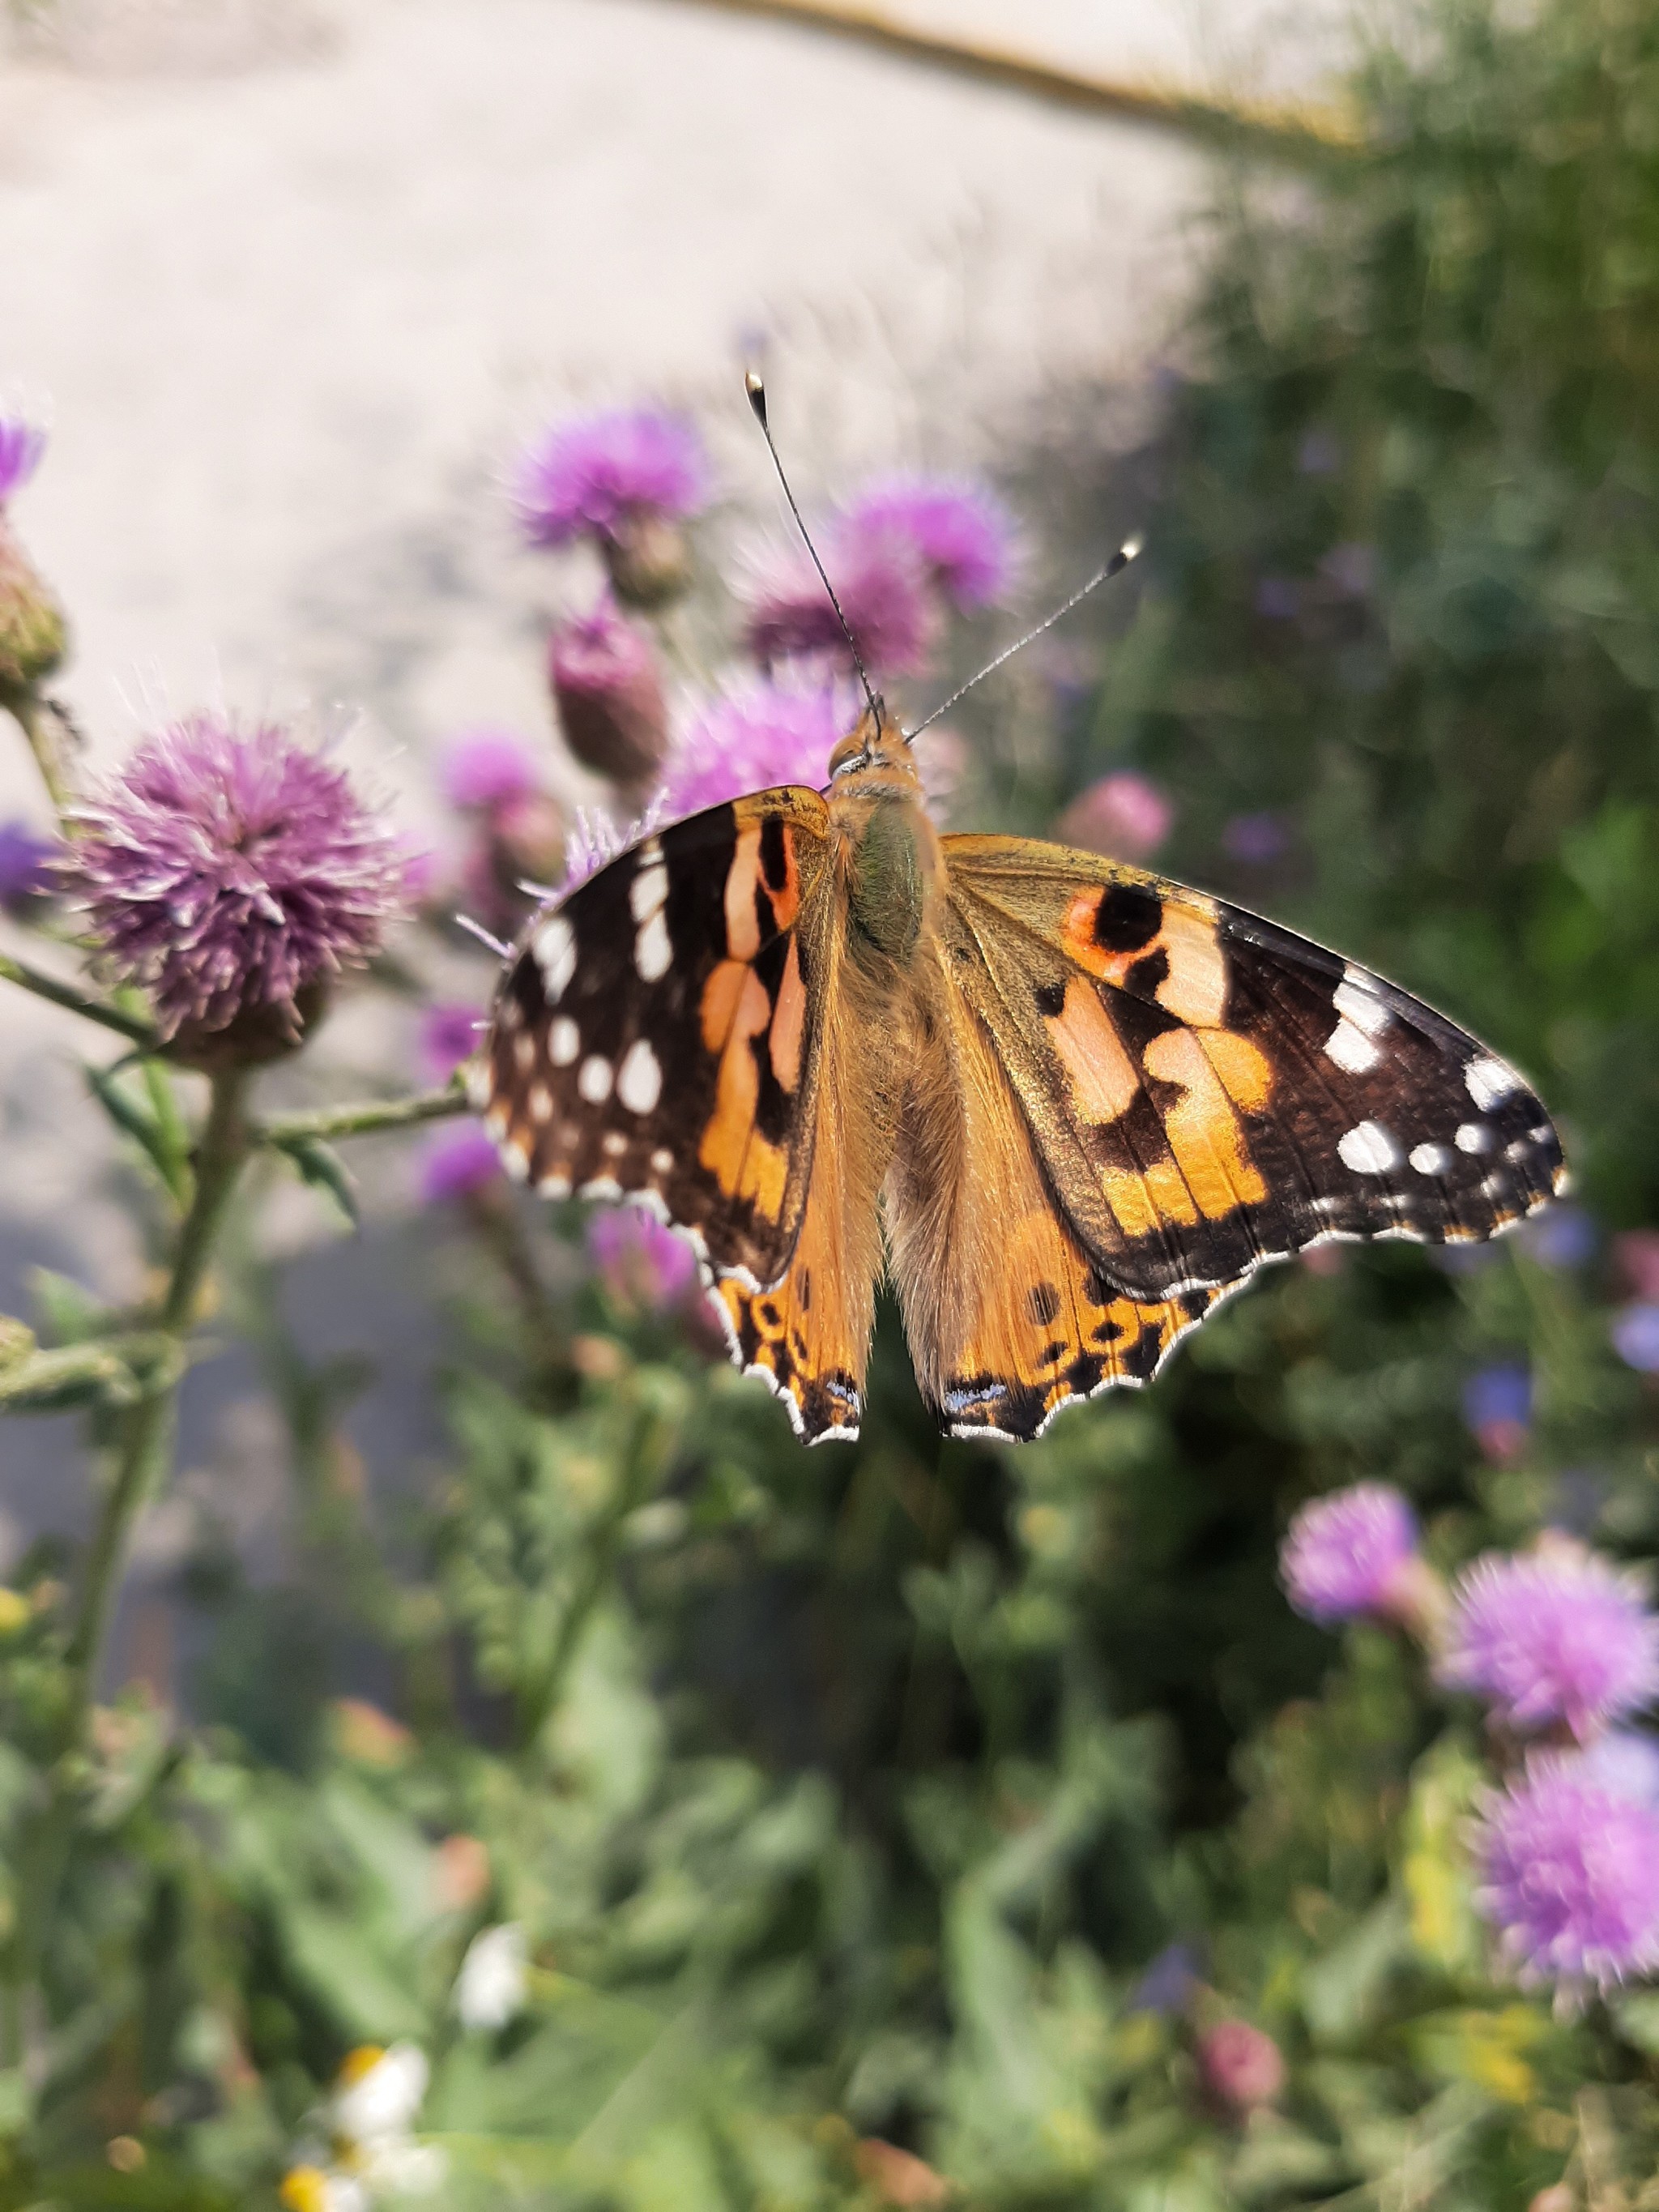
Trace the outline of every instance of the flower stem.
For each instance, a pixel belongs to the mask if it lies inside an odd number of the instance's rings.
[[[26,1990],[36,1979],[73,1843],[77,1809],[85,1784],[85,1746],[93,1700],[131,1529],[163,1466],[172,1437],[178,1384],[202,1286],[226,1207],[250,1148],[251,1133],[241,1109],[247,1072],[234,1068],[213,1078],[208,1115],[197,1150],[192,1200],[181,1226],[155,1338],[161,1354],[124,1418],[120,1450],[94,1533],[76,1619],[64,1656],[65,1694],[57,1728],[47,1800],[24,1836],[17,1863],[17,1912],[0,1988],[0,2062],[15,2064],[21,2056]]]
[[[65,777],[58,750],[49,724],[59,720],[33,690],[7,690],[3,702],[24,733],[54,809],[61,818],[66,816],[74,799]]]
[[[94,1539],[79,1613],[65,1657],[71,1688],[62,1736],[64,1751],[78,1750],[82,1743],[128,1539],[137,1511],[149,1493],[171,1437],[181,1358],[164,1365],[156,1382],[143,1392],[127,1416],[121,1451]],[[193,1197],[181,1229],[158,1328],[181,1352],[193,1323],[196,1306],[225,1208],[248,1150],[250,1132],[241,1110],[246,1072],[238,1069],[219,1073],[212,1080],[209,1111],[197,1153]]]
[[[149,1054],[159,1050],[162,1040],[153,1026],[140,1018],[82,991],[78,987],[56,978],[12,954],[0,954],[0,979],[9,981],[53,1003],[113,1030]]]
[[[251,1133],[255,1142],[278,1146],[305,1139],[325,1140],[410,1127],[468,1111],[467,1096],[458,1082],[448,1086],[393,1100],[369,1101],[347,1106],[283,1115],[255,1126]]]

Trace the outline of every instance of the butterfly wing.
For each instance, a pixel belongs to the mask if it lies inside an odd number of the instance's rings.
[[[1544,1108],[1521,1078],[1464,1031],[1409,994],[1289,931],[1164,880],[1061,848],[1011,838],[948,838],[950,964],[959,987],[1002,1051],[1055,1194],[1086,1245],[1123,1289],[1138,1297],[1232,1283],[1256,1265],[1333,1235],[1403,1237],[1430,1242],[1482,1240],[1547,1202],[1564,1180],[1561,1146]]]
[[[1149,1380],[1176,1341],[1223,1293],[1209,1287],[1137,1298],[1111,1280],[1055,1200],[998,1040],[951,981],[949,964],[941,969],[899,1134],[897,1152],[884,1196],[890,1253],[919,1385],[939,1425],[951,1434],[1026,1440],[1040,1433],[1060,1407],[1113,1384]]]
[[[859,1336],[860,1289],[840,1271],[847,1254],[836,1208],[813,1195],[815,1172],[829,1193],[837,1180],[834,1126],[819,1146],[824,1042],[837,951],[826,805],[815,792],[785,787],[714,808],[648,837],[536,918],[503,973],[471,1092],[511,1175],[550,1196],[638,1197],[691,1237],[737,1360],[787,1396],[799,1427],[825,1431],[854,1424],[868,1319]],[[874,1194],[866,1243],[874,1249]]]
[[[944,1423],[959,1432],[1032,1436],[1061,1404],[1115,1382],[1146,1380],[1185,1330],[1261,1263],[1335,1234],[1462,1242],[1487,1237],[1547,1200],[1563,1181],[1561,1147],[1541,1104],[1518,1077],[1457,1026],[1390,984],[1276,926],[1166,881],[1085,854],[1016,838],[959,836],[944,840],[948,890],[939,941],[942,978],[937,1072],[921,1079],[921,1139],[907,1146],[890,1190],[890,1230],[919,1373]],[[1005,1208],[1006,1237],[976,1233]]]

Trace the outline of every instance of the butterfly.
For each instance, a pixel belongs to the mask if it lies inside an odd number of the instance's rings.
[[[1156,1375],[1179,1340],[1264,1263],[1333,1237],[1478,1242],[1537,1209],[1564,1183],[1562,1148],[1547,1113],[1521,1077],[1448,1019],[1364,969],[1239,908],[1101,856],[1013,836],[939,835],[928,816],[908,739],[877,701],[830,757],[828,788],[780,787],[720,805],[649,836],[534,918],[504,969],[471,1091],[511,1175],[552,1197],[635,1198],[691,1238],[736,1364],[771,1385],[805,1441],[857,1437],[877,1285],[885,1265],[896,1283],[920,1389],[950,1435],[1029,1440],[1066,1404]]]

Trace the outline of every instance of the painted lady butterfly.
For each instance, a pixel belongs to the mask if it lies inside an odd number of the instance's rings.
[[[716,807],[647,838],[533,921],[503,975],[472,1092],[513,1175],[549,1195],[637,1196],[693,1238],[737,1364],[769,1382],[805,1440],[857,1435],[876,1285],[884,1258],[896,1282],[920,1386],[951,1435],[1030,1439],[1068,1402],[1154,1376],[1180,1338],[1261,1264],[1334,1236],[1480,1241],[1543,1205],[1564,1181],[1560,1144],[1542,1106],[1517,1075],[1455,1025],[1400,989],[1264,920],[1153,875],[1047,843],[1003,836],[939,836],[928,817],[908,738],[877,706],[832,755],[827,792],[781,787]]]

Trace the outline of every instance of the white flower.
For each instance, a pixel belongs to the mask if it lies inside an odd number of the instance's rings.
[[[332,2100],[331,2118],[336,2132],[350,2142],[367,2149],[405,2137],[418,2111],[428,2085],[429,2069],[425,2055],[412,2043],[398,2043],[379,2053],[364,2052],[361,2067],[349,2062]]]
[[[403,2141],[378,2143],[367,2152],[360,2173],[372,2197],[428,2194],[441,2187],[447,2177],[447,2163],[443,2149],[434,2145]]]
[[[527,1990],[527,1938],[521,1924],[508,1922],[486,1929],[473,1939],[462,1961],[454,1989],[454,2008],[463,2026],[470,2029],[499,2030],[524,2008]]]

